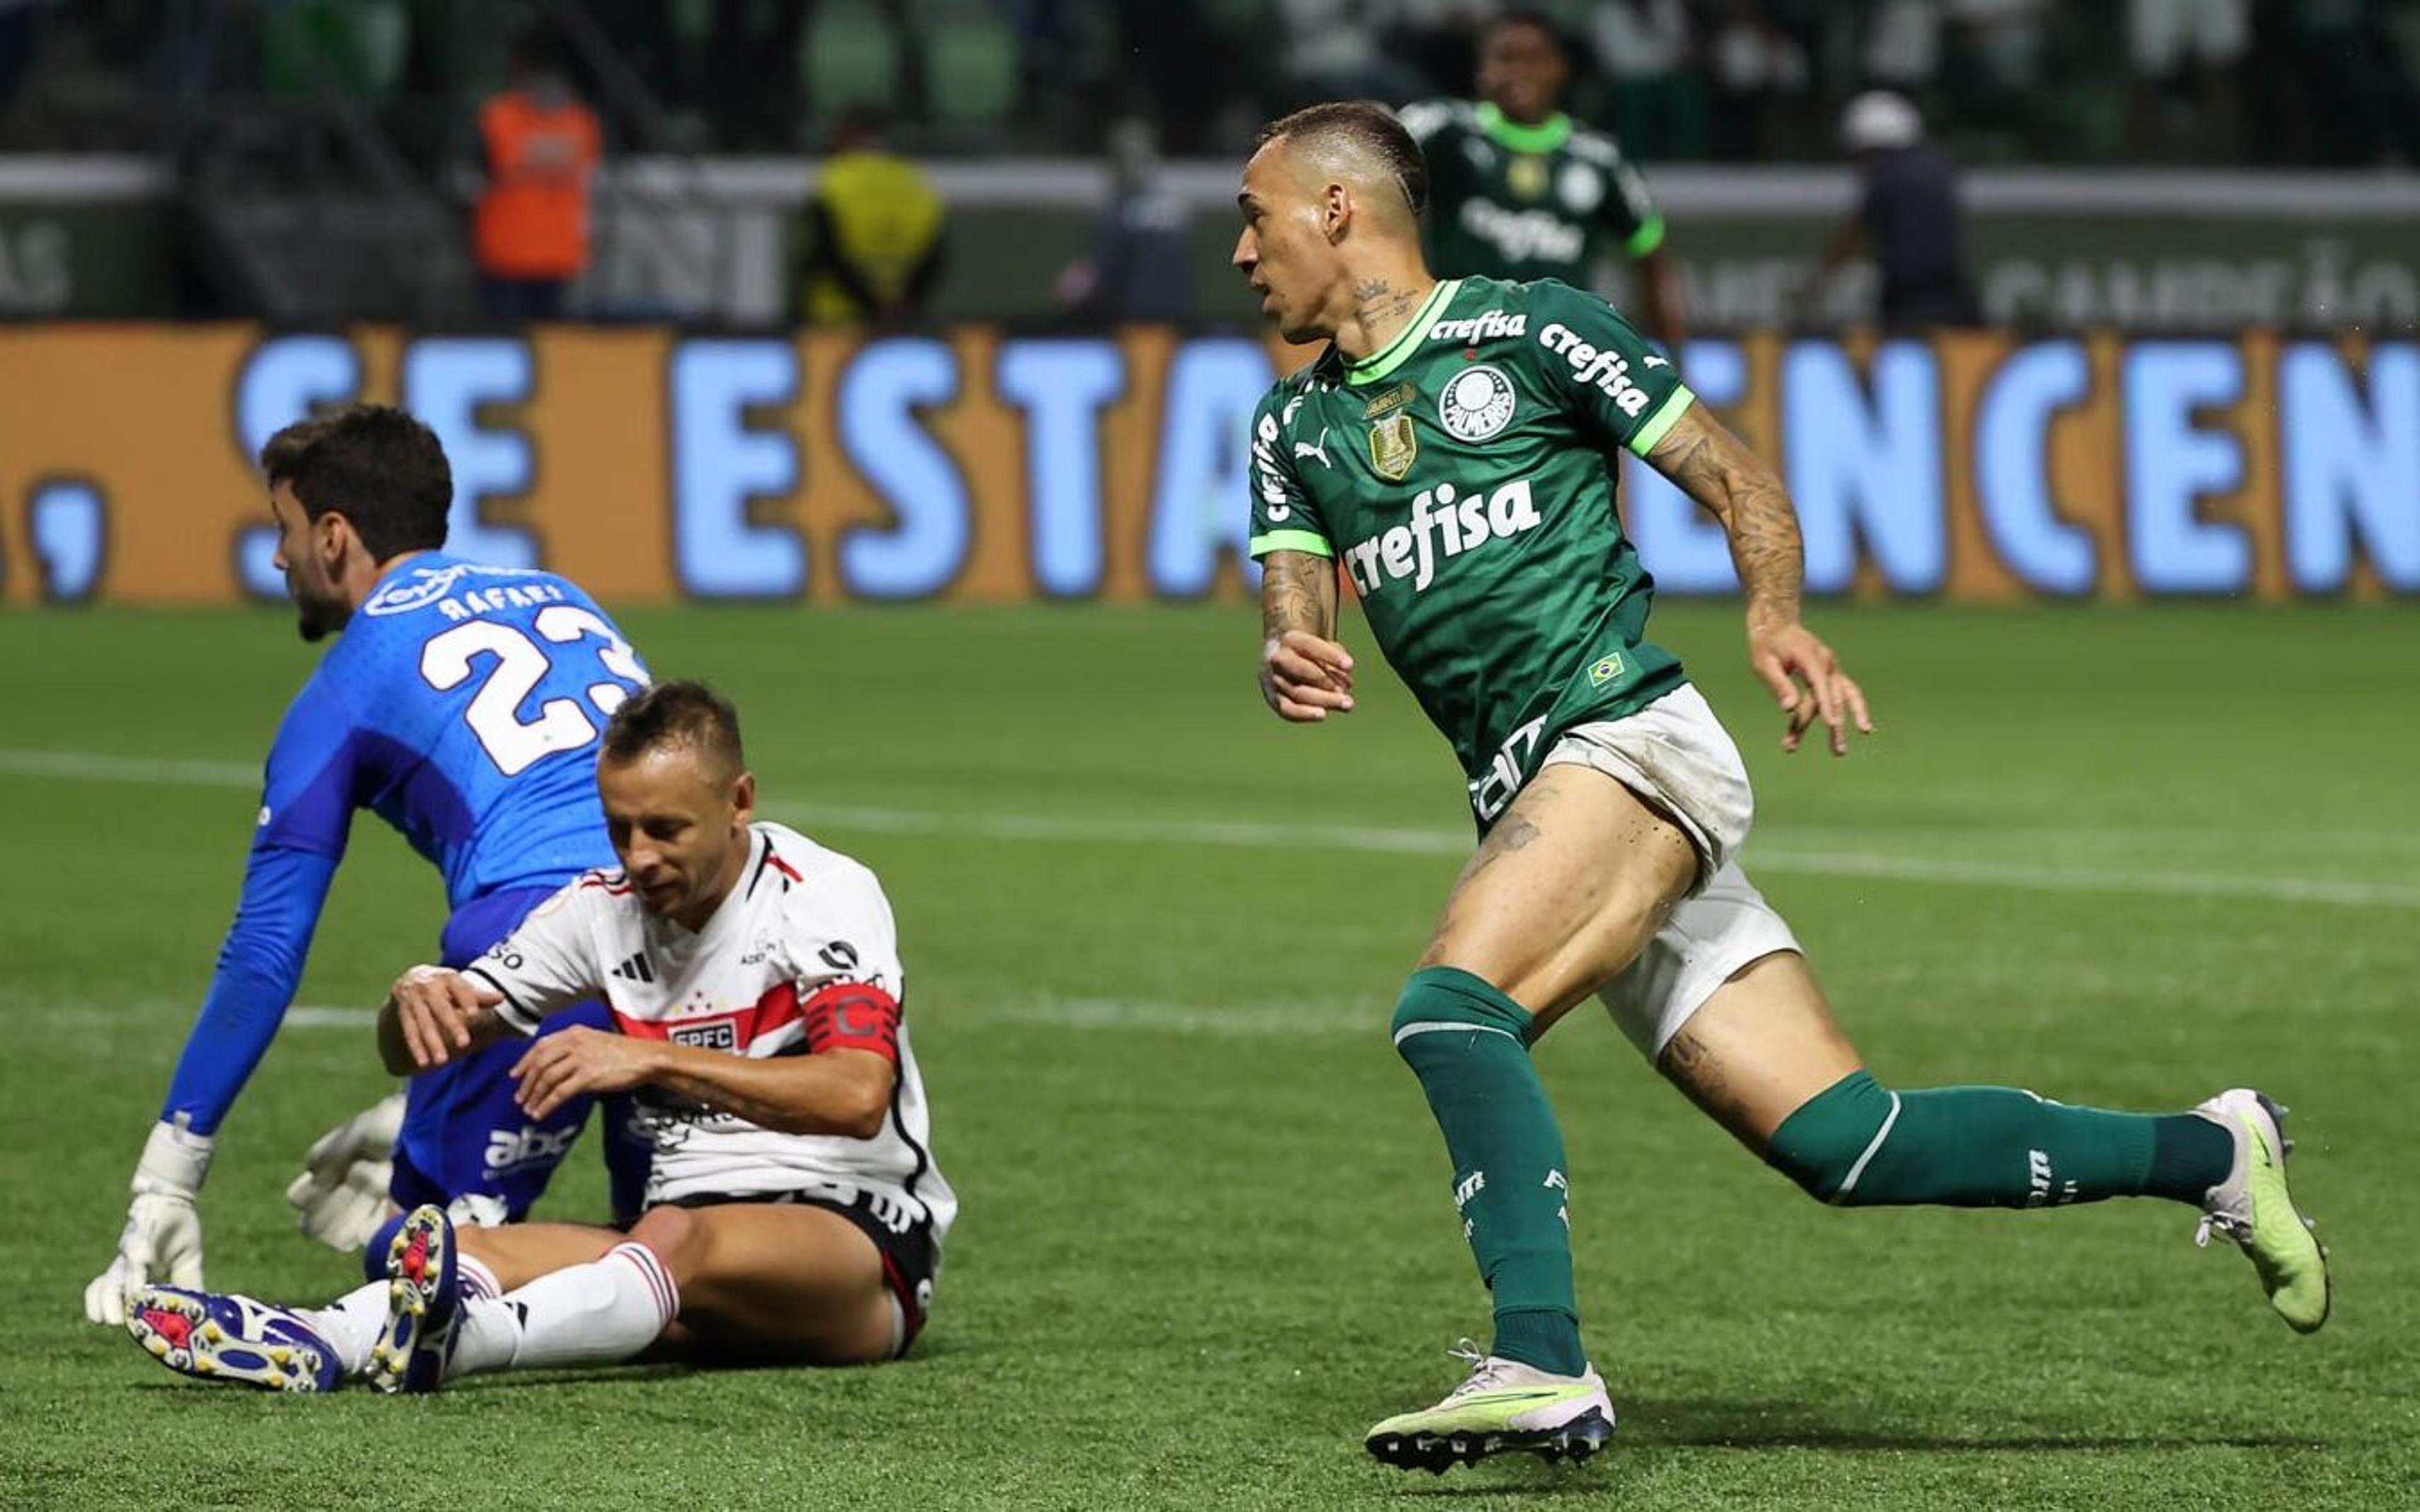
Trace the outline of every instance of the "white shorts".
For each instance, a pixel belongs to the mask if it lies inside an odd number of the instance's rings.
[[[1703,891],[1736,853],[1752,825],[1754,804],[1749,779],[1738,749],[1699,691],[1685,684],[1630,717],[1575,726],[1556,741],[1540,765],[1581,764],[1609,776],[1657,808],[1683,828],[1701,862],[1695,893]]]
[[[1619,1027],[1651,1061],[1725,981],[1749,963],[1776,952],[1803,952],[1792,933],[1735,864],[1726,864],[1696,896],[1683,900],[1634,964],[1597,993]]]

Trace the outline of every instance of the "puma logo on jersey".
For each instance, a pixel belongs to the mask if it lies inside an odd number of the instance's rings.
[[[1367,597],[1391,582],[1410,579],[1416,594],[1432,584],[1438,560],[1453,558],[1488,543],[1528,532],[1542,523],[1528,479],[1504,484],[1490,494],[1479,490],[1462,497],[1451,484],[1440,484],[1414,498],[1411,519],[1347,548],[1343,556],[1356,588]]]
[[[1324,450],[1329,427],[1323,426],[1316,443],[1293,442],[1293,456],[1298,460],[1307,456],[1316,457],[1324,466],[1332,469],[1333,465]]]
[[[1429,341],[1468,343],[1525,335],[1527,327],[1527,314],[1507,314],[1498,310],[1489,310],[1475,317],[1439,321],[1430,328],[1426,337]]]
[[[1578,383],[1598,388],[1624,415],[1637,418],[1647,408],[1648,394],[1629,378],[1630,361],[1617,351],[1597,347],[1559,322],[1548,324],[1540,333],[1541,346],[1565,359]],[[1645,365],[1669,365],[1662,357],[1649,357]]]

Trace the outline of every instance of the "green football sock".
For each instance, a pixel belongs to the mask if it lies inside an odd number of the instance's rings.
[[[1961,1087],[1892,1093],[1861,1070],[1812,1098],[1783,1122],[1769,1144],[1766,1159],[1823,1200],[1849,1206],[1916,1205],[2039,1207],[2095,1201],[2120,1196],[2156,1196],[2199,1205],[2209,1188],[2227,1179],[2235,1154],[2231,1134],[2196,1115],[2157,1116],[2066,1105],[2009,1088]]]
[[[1587,1366],[1578,1328],[1568,1227],[1566,1162],[1559,1128],[1528,1051],[1530,1015],[1483,980],[1459,969],[1433,967],[1414,973],[1402,995],[1393,1023],[1395,1047],[1420,1080],[1453,1162],[1454,1197],[1483,1279],[1492,1291],[1497,1333],[1493,1353],[1559,1374],[1578,1376]]]

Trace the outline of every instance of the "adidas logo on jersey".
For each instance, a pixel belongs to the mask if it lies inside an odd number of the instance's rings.
[[[1346,549],[1343,560],[1357,590],[1368,597],[1388,583],[1410,578],[1416,594],[1432,584],[1438,558],[1451,558],[1493,541],[1526,532],[1542,523],[1528,480],[1521,479],[1500,486],[1491,495],[1479,490],[1463,497],[1451,484],[1441,484],[1415,497],[1410,522],[1394,526]]]
[[[613,969],[612,975],[617,978],[645,983],[653,983],[657,979],[650,963],[644,952],[639,952],[627,959]]]
[[[1468,343],[1525,335],[1527,326],[1527,314],[1507,314],[1498,310],[1489,310],[1475,317],[1439,321],[1430,328],[1426,338],[1431,341]]]

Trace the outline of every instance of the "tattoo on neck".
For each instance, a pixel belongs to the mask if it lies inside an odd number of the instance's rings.
[[[1419,301],[1413,291],[1399,291],[1385,278],[1371,278],[1357,282],[1353,290],[1356,318],[1374,348],[1392,336],[1409,317]]]

